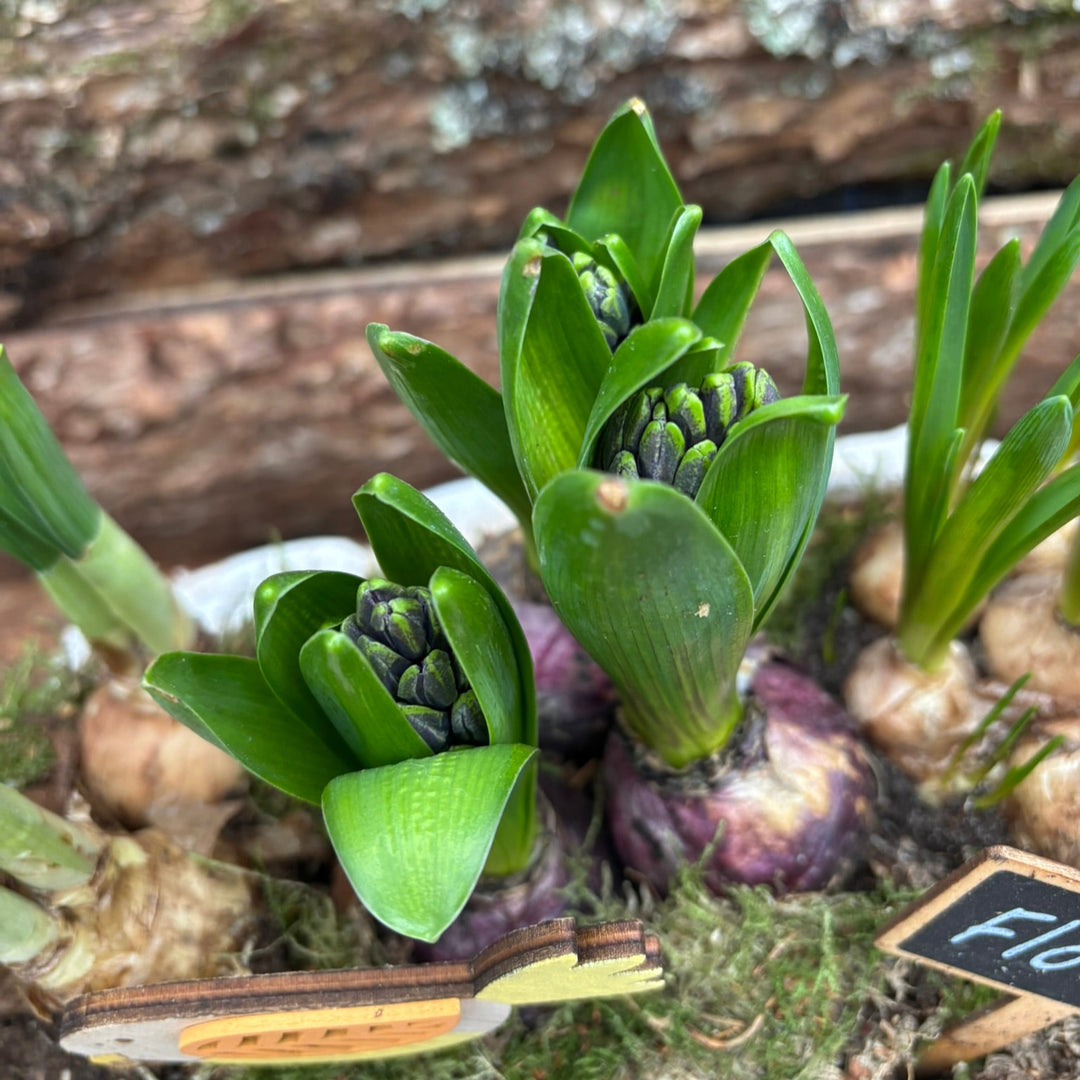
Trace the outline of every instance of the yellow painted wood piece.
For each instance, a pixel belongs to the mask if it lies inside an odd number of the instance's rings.
[[[461,1003],[456,997],[432,1000],[348,1008],[312,1010],[289,1013],[275,1012],[213,1020],[188,1027],[180,1035],[178,1042],[180,1053],[215,1062],[270,1061],[333,1058],[383,1051],[429,1041],[452,1031],[461,1018]]]

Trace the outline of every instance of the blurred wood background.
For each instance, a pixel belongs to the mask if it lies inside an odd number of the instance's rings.
[[[875,205],[919,202],[939,161],[960,154],[979,121],[995,106],[1006,112],[991,182],[998,193],[1062,186],[1080,171],[1080,17],[1070,0],[591,0],[572,2],[269,0],[14,0],[0,9],[0,325],[10,354],[96,496],[163,561],[195,563],[274,536],[358,531],[348,495],[379,467],[424,485],[452,473],[385,388],[362,335],[367,321],[382,321],[436,340],[494,381],[494,306],[502,255],[533,204],[561,211],[593,138],[617,103],[635,93],[646,99],[687,199],[704,205],[708,229],[699,247],[703,280],[769,230],[762,217],[845,209],[844,216],[801,217],[787,224],[822,291],[838,330],[851,431],[901,420],[910,364],[911,300],[919,210]],[[800,310],[777,269],[768,278],[742,352],[794,390],[804,342]],[[1078,349],[1075,285],[1034,343],[1010,410],[1025,408]],[[1037,193],[986,204],[985,250],[1016,234],[1030,245],[1054,201]]]

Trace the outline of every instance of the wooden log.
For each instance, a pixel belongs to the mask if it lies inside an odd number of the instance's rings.
[[[460,5],[433,0],[311,4],[300,0],[124,0],[107,4],[38,0],[0,11],[0,129],[5,133],[0,182],[0,315],[34,321],[57,302],[139,289],[400,257],[503,249],[533,204],[562,207],[600,125],[623,99],[639,93],[653,108],[661,138],[689,200],[702,203],[709,223],[732,221],[830,195],[836,206],[864,206],[906,185],[919,193],[942,158],[960,153],[981,117],[999,105],[1006,113],[993,180],[1009,190],[1069,182],[1080,160],[1080,16],[1064,0],[747,0],[743,2],[626,0],[509,5],[487,0]]]
[[[349,495],[376,471],[387,469],[422,487],[454,474],[388,388],[367,347],[363,328],[373,320],[437,341],[491,382],[497,382],[494,317],[502,260],[479,258],[270,280],[137,297],[58,313],[45,327],[8,336],[9,354],[93,492],[161,561],[194,564],[278,536],[359,532]],[[840,348],[843,388],[851,395],[844,431],[892,426],[904,419],[910,376],[915,255],[921,212],[911,209],[785,222],[832,315]],[[737,355],[771,370],[785,393],[798,390],[806,345],[801,308],[778,262],[767,275]],[[1000,422],[1006,425],[1037,399],[1080,348],[1075,320],[1080,282],[1074,282],[1033,338]],[[985,255],[1016,234],[1028,249],[1053,208],[1055,195],[988,200],[982,209]],[[701,286],[729,259],[767,236],[770,223],[704,232],[699,242]]]

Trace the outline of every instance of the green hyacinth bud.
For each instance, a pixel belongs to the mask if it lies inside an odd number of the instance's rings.
[[[361,651],[388,692],[396,699],[414,729],[435,753],[457,745],[487,745],[488,739],[487,725],[476,699],[440,628],[429,590],[421,587],[402,587],[382,579],[370,579],[359,588],[356,615],[346,618],[340,628]],[[451,723],[455,713],[460,717],[456,724]]]
[[[709,374],[696,389],[679,382],[667,388],[651,387],[633,394],[609,419],[598,442],[597,467],[629,479],[648,479],[670,484],[693,499],[730,427],[756,408],[780,398],[774,382],[766,372],[743,361],[724,372]]]
[[[609,347],[613,352],[630,331],[632,323],[631,302],[628,288],[608,269],[600,265],[587,253],[579,252],[574,254],[572,261],[587,300],[600,326]]]

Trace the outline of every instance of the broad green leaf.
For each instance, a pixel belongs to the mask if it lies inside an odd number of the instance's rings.
[[[665,248],[664,259],[660,265],[655,302],[649,315],[650,320],[672,316],[688,317],[693,307],[694,261],[693,243],[702,219],[702,209],[698,206],[686,206],[677,212],[671,224],[671,232]]]
[[[479,480],[508,505],[522,523],[530,522],[531,504],[518,472],[500,393],[436,345],[404,333],[393,332],[381,324],[369,324],[366,335],[373,354],[398,397],[407,406],[440,450],[452,461]]]
[[[87,492],[34,401],[17,376],[4,350],[0,345],[0,510],[43,544],[52,544],[70,558],[77,559],[99,530],[103,512]]]
[[[178,652],[162,654],[147,670],[142,685],[170,716],[230,754],[257,777],[297,798],[318,805],[324,786],[336,775],[356,769],[355,761],[334,751],[307,729],[283,706],[266,684],[255,660],[242,657]]]
[[[429,583],[439,622],[458,662],[477,698],[486,721],[491,745],[522,742],[525,733],[514,643],[497,606],[487,590],[471,576],[445,566],[436,570]]]
[[[1053,471],[1070,439],[1073,417],[1068,398],[1061,396],[1044,400],[1030,410],[1011,429],[985,468],[965,493],[934,542],[932,556],[916,590],[905,590],[897,636],[907,658],[917,665],[935,667],[941,649],[949,646],[939,641],[939,630],[960,599],[966,594],[984,556],[993,543]]]
[[[561,475],[542,492],[533,512],[542,579],[554,606],[571,633],[609,675],[621,693],[625,719],[635,734],[677,768],[708,754],[725,744],[740,716],[734,680],[753,628],[753,594],[747,576],[727,541],[690,500],[669,486],[648,482],[628,482],[591,470]]]
[[[401,480],[385,473],[376,475],[354,494],[353,501],[383,572],[388,578],[404,585],[426,585],[440,567],[446,566],[468,575],[484,586],[500,611],[513,640],[519,675],[524,727],[523,741],[534,746],[536,742],[535,694],[531,656],[526,640],[509,601],[459,532],[428,498]]]
[[[654,294],[628,246],[622,238],[614,234],[608,234],[595,242],[593,246],[594,252],[599,261],[613,269],[629,288],[639,312],[651,311],[654,305]]]
[[[608,419],[631,394],[654,383],[701,338],[701,331],[690,321],[676,317],[650,321],[634,329],[616,350],[593,402],[575,464],[580,467],[592,464],[597,439]]]
[[[976,223],[974,183],[969,174],[961,177],[950,199],[938,243],[931,288],[934,300],[928,310],[916,360],[913,396],[909,417],[909,440],[905,479],[904,527],[906,562],[905,590],[918,590],[930,555],[931,546],[940,529],[953,485],[944,468],[955,441],[974,266]]]
[[[829,434],[843,416],[845,398],[790,397],[762,407],[732,429],[707,472],[694,502],[730,544],[751,582],[756,610],[766,613],[789,562],[818,512],[817,495],[821,473],[828,473]],[[755,618],[754,630],[760,625],[760,618]]]
[[[980,199],[984,191],[994,147],[1000,126],[1002,115],[1001,110],[995,110],[983,123],[968,149],[958,171],[958,176],[969,172],[974,180],[976,197]]]
[[[306,682],[326,717],[330,719],[338,736],[345,742],[360,765],[366,768],[390,765],[403,760],[431,756],[431,749],[411,726],[400,708],[354,643],[341,631],[325,629],[312,636],[300,650],[299,664]]]
[[[719,367],[732,363],[732,354],[741,334],[748,312],[759,289],[772,256],[772,246],[766,242],[742,254],[728,263],[706,288],[693,313],[693,321],[707,334],[723,343],[723,352]]]
[[[1062,195],[1054,212],[1044,228],[1032,253],[1021,274],[1021,291],[1025,293],[1042,274],[1049,259],[1060,250],[1069,235],[1080,222],[1080,176],[1076,176]]]
[[[546,229],[553,228],[565,228],[563,222],[554,214],[542,207],[536,207],[527,214],[519,231],[517,240],[533,238]]]
[[[21,562],[36,572],[46,571],[56,563],[61,554],[56,545],[46,538],[41,537],[37,532],[28,528],[5,511],[6,500],[0,494],[0,549]]]
[[[504,808],[521,773],[535,752],[535,748],[516,744],[465,749],[338,777],[327,786],[322,803],[329,838],[361,903],[374,917],[399,933],[433,943],[461,912],[482,871]]]
[[[923,228],[921,232],[917,259],[918,273],[916,292],[916,321],[915,350],[917,356],[920,352],[922,335],[929,316],[929,308],[932,301],[932,280],[946,207],[952,190],[952,174],[950,162],[944,162],[938,170],[932,183],[925,207]]]
[[[504,405],[521,476],[532,499],[549,479],[575,464],[592,403],[612,356],[571,264],[564,254],[548,249],[536,254],[533,241],[518,242],[504,278],[504,300],[515,311],[502,328],[517,327],[521,315],[516,309],[529,298],[524,332],[501,339],[500,354]],[[516,280],[536,277],[535,291],[527,294]]]
[[[671,220],[683,203],[677,186],[660,151],[645,106],[636,98],[616,112],[595,143],[579,183],[572,197],[566,218],[568,227],[592,242],[610,233],[617,233],[629,246],[646,280],[653,281],[662,262]]]
[[[254,613],[256,656],[266,683],[281,702],[289,709],[327,745],[344,753],[346,748],[337,726],[332,723],[311,691],[301,670],[300,653],[303,646],[317,632],[339,624],[356,610],[357,591],[363,579],[351,574],[333,571],[291,571],[273,575],[258,586],[254,598]]]

